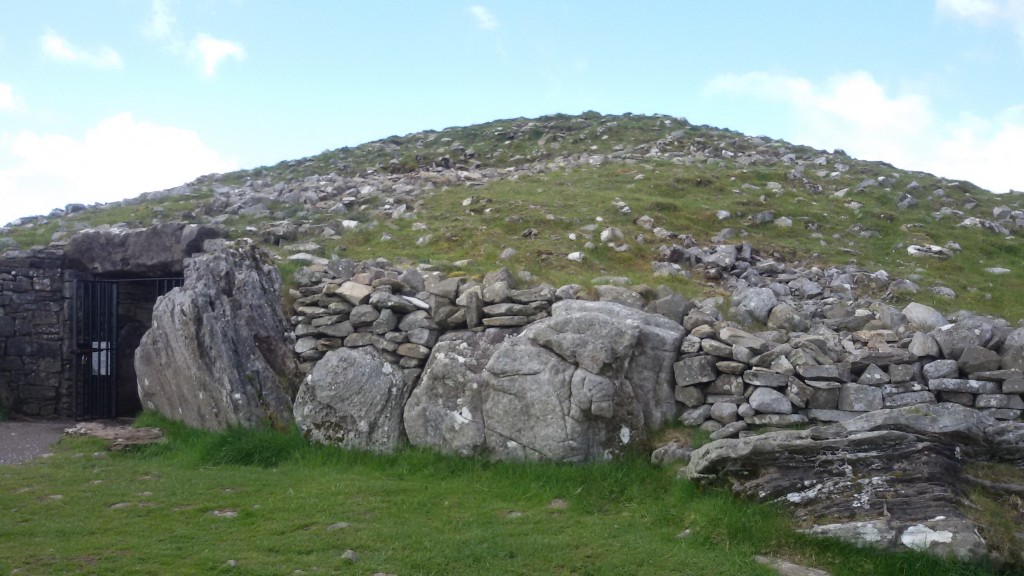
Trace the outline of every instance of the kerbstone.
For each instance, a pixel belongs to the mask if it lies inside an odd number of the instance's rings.
[[[884,404],[883,396],[881,389],[875,387],[858,384],[849,383],[843,385],[840,389],[838,404],[838,410],[857,412],[866,412],[883,409]]]

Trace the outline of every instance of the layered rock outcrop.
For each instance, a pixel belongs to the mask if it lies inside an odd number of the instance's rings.
[[[833,536],[859,543],[898,549],[907,548],[968,559],[986,556],[988,548],[977,524],[963,512],[969,482],[964,479],[966,462],[995,459],[1018,463],[1024,454],[1024,423],[1002,423],[980,412],[951,403],[875,411],[844,422],[800,430],[771,432],[746,438],[717,440],[695,450],[681,474],[694,481],[730,486],[735,493],[758,500],[788,505],[808,533]]]
[[[266,253],[252,245],[242,244],[186,259],[184,284],[158,299],[153,315],[153,324],[143,337],[135,356],[139,394],[143,406],[197,428],[218,430],[233,426],[267,426],[286,427],[292,423],[292,399],[297,378],[297,366],[287,339],[287,324],[280,307],[281,279]]]

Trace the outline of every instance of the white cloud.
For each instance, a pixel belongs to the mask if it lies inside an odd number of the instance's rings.
[[[0,83],[0,111],[9,110],[13,110],[15,107],[15,100],[12,86],[8,84]]]
[[[78,63],[98,69],[123,69],[123,63],[119,54],[110,47],[102,47],[93,52],[77,47],[64,38],[52,31],[47,31],[40,39],[42,51],[48,57],[59,62]]]
[[[997,26],[1007,26],[1013,30],[1024,47],[1024,0],[936,0],[937,13],[971,21],[977,24]]]
[[[469,9],[476,21],[478,27],[483,30],[495,30],[498,26],[498,21],[495,15],[485,7],[477,5],[473,5]]]
[[[154,40],[171,44],[175,43],[176,31],[176,18],[171,10],[170,5],[168,0],[152,0],[149,17],[149,19],[143,27],[143,34],[147,37]]]
[[[238,162],[227,159],[204,143],[194,131],[137,120],[126,112],[102,120],[80,139],[65,135],[39,134],[28,131],[0,134],[0,158],[10,159],[0,165],[0,190],[4,190],[4,202],[0,204],[0,224],[28,215],[49,213],[50,209],[72,203],[108,202],[136,196],[142,192],[165,189],[182,184],[206,173],[230,171],[236,168]]]
[[[985,19],[993,17],[998,14],[1001,8],[996,0],[936,0],[936,7],[938,11],[962,18],[971,19]]]
[[[217,68],[227,57],[242,61],[245,57],[245,51],[242,45],[238,43],[216,38],[206,34],[199,34],[193,40],[191,46],[191,53],[193,57],[199,59],[201,62],[204,75],[212,77],[216,74]]]
[[[862,72],[836,76],[819,85],[800,77],[755,72],[741,75],[722,75],[711,80],[705,89],[709,95],[733,95],[748,99],[779,103],[794,119],[791,133],[778,135],[796,143],[827,149],[842,148],[855,157],[889,162],[899,168],[930,172],[944,177],[967,180],[996,192],[1004,192],[1010,189],[1024,190],[1024,175],[1018,168],[1019,151],[1024,149],[1024,106],[1011,108],[990,119],[967,114],[951,119],[937,117],[927,96],[916,94],[889,95],[869,74]]]
[[[153,0],[151,4],[150,17],[143,30],[146,35],[151,38],[161,40],[169,38],[172,34],[176,23],[176,18],[171,11],[168,0]]]

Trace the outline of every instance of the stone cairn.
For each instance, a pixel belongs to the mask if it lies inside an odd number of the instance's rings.
[[[302,268],[296,276],[300,286],[293,292],[295,351],[307,373],[325,353],[336,348],[372,346],[403,371],[407,383],[415,385],[438,337],[449,330],[522,327],[548,316],[552,303],[568,298],[608,301],[672,318],[687,332],[675,364],[675,396],[681,407],[680,422],[708,430],[714,439],[745,435],[747,426],[786,426],[812,421],[837,422],[879,409],[948,402],[973,407],[1001,420],[1019,419],[1024,411],[1024,329],[1013,329],[1003,320],[964,315],[951,323],[935,309],[914,302],[900,310],[881,302],[853,299],[851,289],[860,282],[878,279],[878,275],[839,269],[796,271],[780,263],[751,256],[749,248],[734,247],[717,272],[736,277],[737,261],[744,277],[733,282],[728,315],[747,323],[762,324],[766,329],[754,331],[721,317],[721,299],[712,298],[696,305],[665,287],[625,286],[626,279],[608,278],[588,291],[575,284],[557,288],[545,284],[525,289],[516,288],[518,279],[504,268],[488,274],[481,282],[420,267],[400,269],[383,260],[358,262],[338,259]],[[706,252],[703,259],[692,249],[687,252],[699,269],[721,259],[721,252]]]

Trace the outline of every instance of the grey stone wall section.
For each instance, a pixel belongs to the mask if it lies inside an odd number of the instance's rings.
[[[63,253],[57,248],[8,251],[0,259],[0,405],[10,411],[28,416],[48,417],[67,416],[71,411],[69,388],[67,353],[65,341],[65,295],[63,277]]]

